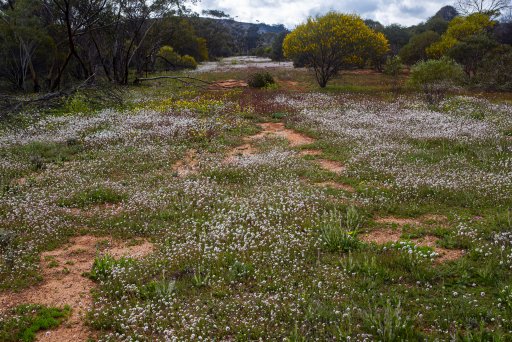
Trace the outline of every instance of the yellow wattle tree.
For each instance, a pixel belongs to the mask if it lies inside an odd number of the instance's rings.
[[[319,85],[323,88],[331,78],[344,68],[351,65],[362,65],[368,60],[384,56],[389,50],[389,43],[383,34],[376,32],[367,26],[359,16],[330,12],[323,16],[310,18],[304,23],[296,27],[285,39],[283,43],[283,50],[286,57],[291,59],[300,58],[305,61],[307,66],[313,69]]]
[[[458,42],[476,34],[483,33],[488,29],[493,27],[495,23],[487,14],[479,13],[475,13],[465,17],[460,16],[453,19],[449,24],[447,31],[441,36],[441,40],[434,43],[429,47],[426,50],[428,57],[438,59],[445,55],[451,48],[455,46]]]

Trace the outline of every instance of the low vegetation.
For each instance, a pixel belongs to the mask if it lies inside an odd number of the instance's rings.
[[[7,342],[15,342],[19,341],[28,342],[36,341],[36,333],[42,330],[46,330],[54,328],[60,325],[70,314],[70,308],[66,307],[62,309],[50,308],[38,305],[22,305],[12,309],[8,318],[0,317],[0,340]]]

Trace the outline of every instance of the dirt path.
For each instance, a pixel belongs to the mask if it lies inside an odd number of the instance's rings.
[[[244,81],[238,80],[231,79],[227,80],[215,82],[208,86],[208,90],[224,90],[236,88],[243,88],[248,87],[248,83]]]
[[[324,169],[331,172],[339,174],[343,172],[346,169],[344,165],[338,162],[330,160],[324,159],[321,159],[317,160],[318,164]]]
[[[286,139],[292,147],[310,144],[316,140],[294,130],[285,128],[284,123],[276,123],[270,122],[268,123],[262,123],[258,125],[262,128],[261,132],[248,138],[250,140],[256,140],[261,139],[267,137],[277,137]]]
[[[257,149],[253,144],[254,141],[266,138],[282,138],[288,141],[289,145],[293,147],[310,144],[314,142],[315,140],[303,134],[290,129],[285,128],[284,123],[276,123],[270,122],[268,123],[264,123],[258,124],[262,130],[258,133],[254,135],[246,137],[243,140],[244,144],[237,147],[228,152],[228,154],[224,162],[226,163],[230,163],[234,161],[236,157],[242,156],[243,157],[253,155],[257,153]],[[323,153],[318,150],[305,150],[309,152],[301,152],[301,155],[317,155]]]
[[[91,236],[81,236],[73,239],[65,246],[54,251],[42,253],[41,262],[43,282],[36,286],[27,289],[19,293],[5,293],[0,295],[0,312],[21,304],[40,304],[55,307],[63,307],[68,304],[72,309],[72,313],[69,319],[56,329],[39,333],[37,339],[41,341],[54,341],[58,342],[79,341],[86,341],[91,332],[84,324],[84,317],[92,302],[90,291],[95,286],[94,282],[83,276],[84,272],[90,271],[95,257],[99,252],[108,253],[115,257],[127,256],[134,257],[142,257],[149,254],[153,251],[153,245],[145,240],[140,245],[128,246],[122,243]]]
[[[257,150],[252,144],[254,141],[266,138],[281,138],[287,140],[291,147],[297,147],[314,143],[316,140],[301,133],[285,127],[284,123],[278,122],[267,122],[258,124],[262,130],[259,133],[243,138],[244,144],[229,151],[224,163],[232,163],[237,156],[248,156],[256,154]],[[339,174],[345,170],[345,166],[339,162],[326,159],[316,159],[315,162],[322,168],[328,171]],[[323,152],[317,149],[306,149],[299,152],[299,156],[320,156]],[[186,158],[184,164],[186,164]]]
[[[375,219],[375,222],[381,224],[394,224],[398,226],[411,225],[416,226],[420,225],[424,223],[438,223],[436,224],[444,223],[448,220],[445,216],[433,214],[427,214],[415,219],[407,218],[403,218],[391,216],[387,217],[380,217]]]

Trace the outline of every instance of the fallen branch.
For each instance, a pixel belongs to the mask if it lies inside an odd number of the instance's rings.
[[[191,82],[187,82],[186,80],[191,80],[210,85],[212,82],[205,81],[200,79],[188,76],[155,76],[157,77],[143,78],[136,78],[133,83],[135,84],[139,84],[144,81],[149,81],[161,79],[173,79],[179,81],[188,85],[195,85]]]
[[[38,108],[47,107],[53,107],[61,105],[65,99],[70,97],[79,91],[86,91],[89,99],[94,103],[93,99],[101,102],[103,98],[107,97],[117,103],[122,101],[122,96],[116,93],[115,89],[109,89],[100,85],[93,83],[94,75],[92,75],[77,86],[67,89],[59,91],[48,93],[38,97],[29,99],[21,99],[16,97],[6,96],[0,96],[0,119],[9,114],[21,111],[25,107],[37,104]]]

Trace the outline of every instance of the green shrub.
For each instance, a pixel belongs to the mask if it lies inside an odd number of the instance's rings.
[[[393,57],[388,57],[385,63],[383,72],[392,78],[391,86],[393,93],[397,94],[400,92],[401,88],[400,74],[401,74],[403,67],[402,60],[398,55]]]
[[[157,63],[156,65],[158,69],[164,70],[185,68],[190,69],[196,69],[198,64],[194,57],[187,55],[182,56],[175,51],[171,46],[162,46],[159,51],[157,57]]]
[[[361,218],[354,206],[347,209],[346,215],[342,215],[339,211],[333,211],[326,213],[322,219],[320,230],[320,238],[324,248],[328,251],[333,252],[342,251],[344,252],[352,250],[358,247],[360,243],[356,236],[361,224]]]
[[[103,280],[108,279],[111,275],[114,268],[119,267],[125,267],[133,264],[134,260],[129,258],[122,257],[118,260],[108,254],[103,256],[95,258],[91,271],[87,275],[90,279],[95,280]]]
[[[76,92],[73,96],[69,97],[65,104],[64,109],[65,112],[72,113],[85,113],[91,111],[91,109],[87,99],[86,95],[80,92]]]
[[[512,90],[512,48],[508,46],[504,45],[486,55],[482,60],[479,71],[473,80],[475,84],[483,88],[492,90],[507,91]]]
[[[464,75],[462,67],[453,60],[446,58],[436,60],[420,61],[411,68],[410,84],[422,90],[424,93],[426,100],[429,104],[438,104],[445,97],[447,92],[462,82]]]
[[[380,341],[403,341],[418,340],[411,320],[409,316],[406,316],[402,309],[400,301],[393,303],[388,299],[385,303],[373,305],[366,312],[364,319],[365,325],[375,338]]]
[[[266,87],[275,83],[275,82],[272,76],[267,72],[259,72],[251,75],[250,76],[248,82],[249,86],[255,88],[261,88]]]
[[[186,55],[182,57],[181,58],[178,64],[178,65],[184,68],[192,69],[196,69],[198,64],[194,58],[194,57],[187,55]]]

